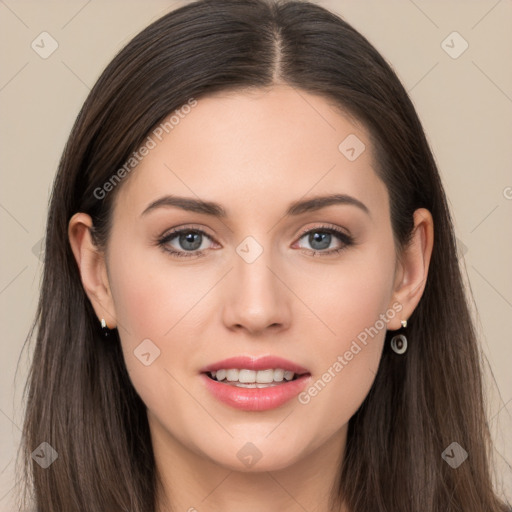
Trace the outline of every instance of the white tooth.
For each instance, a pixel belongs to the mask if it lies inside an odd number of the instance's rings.
[[[211,372],[212,376],[218,381],[224,381],[226,378],[228,382],[239,382],[243,384],[247,384],[256,383],[264,385],[281,382],[284,380],[291,381],[295,375],[294,372],[278,368],[279,369],[269,369],[256,371],[247,369],[221,369]],[[245,386],[248,387],[256,387],[254,386]]]
[[[226,377],[228,381],[238,381],[239,375],[239,370],[237,369],[228,369],[226,372]]]
[[[252,370],[244,369],[240,369],[239,372],[238,378],[239,382],[244,383],[254,383],[256,380],[256,371]]]
[[[273,382],[274,378],[274,370],[270,369],[266,370],[261,370],[257,371],[256,376],[256,382],[261,383],[269,383]]]
[[[273,380],[277,382],[281,382],[283,379],[283,378],[285,371],[282,369],[275,369],[274,371]]]

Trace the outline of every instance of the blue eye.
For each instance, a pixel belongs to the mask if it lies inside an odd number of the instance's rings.
[[[306,231],[300,238],[299,241],[307,237],[307,243],[310,245],[311,249],[300,247],[314,255],[318,254],[327,255],[337,254],[354,243],[353,238],[342,231],[330,226],[323,226]],[[331,245],[332,242],[338,240],[338,247],[328,249]]]
[[[161,237],[157,242],[158,246],[171,255],[178,257],[200,257],[205,256],[209,245],[206,241],[213,242],[212,238],[200,229],[183,228],[171,231]],[[318,254],[327,256],[339,253],[354,243],[353,238],[346,233],[332,226],[322,226],[303,232],[299,239],[299,241],[307,237],[307,242],[311,248],[306,248],[299,245],[299,248],[314,256]],[[330,248],[332,243],[338,241],[338,247]]]
[[[211,238],[203,231],[196,229],[187,228],[170,232],[160,239],[158,241],[158,245],[171,254],[180,257],[203,256],[206,248],[202,246],[205,238],[211,240]],[[177,248],[171,243],[176,239],[178,246]]]

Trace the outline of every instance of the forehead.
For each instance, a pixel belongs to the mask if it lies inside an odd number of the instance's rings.
[[[367,203],[380,207],[387,207],[387,191],[374,170],[374,161],[368,133],[362,124],[344,114],[325,98],[287,86],[276,86],[269,89],[225,92],[197,100],[197,105],[178,117],[164,130],[150,134],[154,146],[138,165],[124,185],[119,203],[139,212],[151,201],[164,194],[184,195],[223,203],[228,215],[244,212],[256,214],[276,208],[304,196],[337,193],[350,194]]]

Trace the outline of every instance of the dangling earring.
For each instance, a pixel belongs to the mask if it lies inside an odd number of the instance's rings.
[[[391,348],[394,352],[401,355],[405,353],[407,349],[407,339],[405,334],[401,333],[396,335],[392,337],[390,342]],[[407,326],[407,320],[402,320],[401,325],[402,329],[405,329]]]

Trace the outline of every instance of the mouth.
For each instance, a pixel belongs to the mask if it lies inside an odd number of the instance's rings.
[[[201,369],[201,376],[206,387],[213,397],[229,406],[247,411],[262,411],[279,407],[288,402],[302,391],[311,379],[311,373],[301,366],[282,358],[271,356],[256,358],[242,356],[223,360]]]

